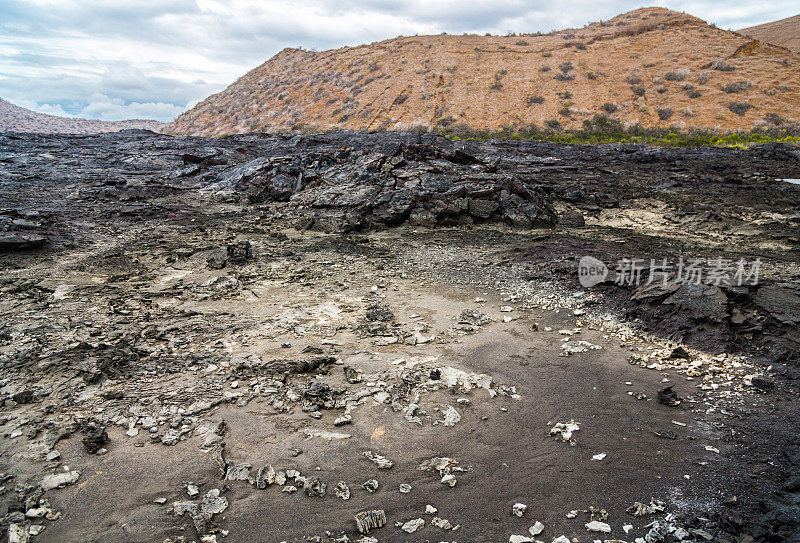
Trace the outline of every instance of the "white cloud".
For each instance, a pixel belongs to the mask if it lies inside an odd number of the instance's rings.
[[[136,102],[126,103],[121,99],[113,99],[103,94],[93,94],[89,99],[89,104],[76,116],[84,118],[112,121],[131,119],[152,119],[162,121],[170,121],[185,110],[185,106],[181,106],[163,102]]]
[[[642,6],[639,0],[573,0],[565,10],[563,3],[541,0],[507,0],[501,3],[482,0],[383,0],[174,0],[156,3],[151,0],[102,1],[92,0],[25,0],[0,2],[0,97],[32,105],[35,110],[107,119],[134,116],[168,120],[212,93],[218,91],[283,48],[300,46],[318,50],[383,40],[400,34],[533,32],[580,26]],[[698,16],[723,28],[741,28],[797,14],[797,0],[774,0],[768,3],[740,0],[669,0],[656,4]]]

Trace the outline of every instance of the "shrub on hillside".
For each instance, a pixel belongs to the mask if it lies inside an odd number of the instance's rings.
[[[667,72],[664,76],[665,80],[676,82],[685,80],[688,76],[690,72],[687,70],[679,70]]]
[[[667,108],[663,108],[657,109],[657,113],[659,117],[659,119],[663,121],[666,120],[670,119],[673,115],[673,111],[671,107],[665,107]]]
[[[769,123],[778,126],[790,123],[789,121],[775,113],[767,113],[764,118],[765,121]]]
[[[638,76],[632,75],[627,77],[625,81],[629,84],[632,85],[638,85],[642,83],[642,78]]]
[[[631,87],[631,91],[637,96],[644,96],[645,92],[645,90],[642,86],[638,85],[634,85],[632,86]]]
[[[711,68],[718,71],[729,72],[734,71],[735,67],[725,63],[723,60],[716,60],[711,63]]]
[[[683,88],[686,92],[688,97],[692,99],[698,98],[702,96],[702,94],[693,86],[689,84],[683,86]]]
[[[607,113],[615,113],[619,109],[617,105],[609,102],[605,102],[600,108],[602,110],[606,112]]]
[[[534,95],[532,96],[528,96],[525,100],[527,106],[530,107],[535,104],[540,104],[544,103],[545,100],[543,96],[538,95]]]
[[[748,103],[744,102],[730,102],[727,106],[730,111],[740,116],[745,115],[753,106]]]
[[[721,90],[729,94],[742,92],[746,91],[750,89],[752,85],[749,81],[739,81],[726,84],[721,87]]]

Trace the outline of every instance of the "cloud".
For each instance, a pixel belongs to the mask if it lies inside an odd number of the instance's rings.
[[[112,121],[131,119],[152,119],[166,122],[173,119],[185,110],[185,106],[162,102],[133,102],[127,103],[121,99],[113,99],[100,93],[90,96],[88,105],[76,116],[84,118]]]
[[[641,7],[639,0],[573,0],[567,10],[562,3],[540,0],[507,0],[501,3],[484,0],[347,0],[171,0],[163,3],[146,0],[107,1],[101,0],[0,0],[0,96],[18,103],[32,103],[37,111],[55,111],[104,119],[124,115],[149,116],[164,120],[221,89],[286,46],[320,50],[371,42],[402,35],[446,33],[494,33],[547,31],[583,25]],[[741,28],[797,14],[796,0],[775,0],[767,4],[734,0],[671,0],[657,5],[693,14],[725,28]]]

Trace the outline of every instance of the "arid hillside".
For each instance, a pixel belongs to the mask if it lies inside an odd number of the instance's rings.
[[[747,36],[776,45],[785,47],[796,52],[800,52],[800,15],[795,16],[743,29],[738,32]]]
[[[0,132],[26,132],[49,133],[84,134],[93,134],[109,132],[115,132],[126,129],[144,129],[158,131],[165,125],[157,121],[151,120],[129,120],[112,122],[95,120],[67,118],[53,115],[38,113],[15,105],[0,98]]]
[[[800,54],[709,25],[696,17],[660,8],[645,8],[586,26],[542,35],[519,34],[506,36],[450,35],[400,37],[372,44],[320,52],[287,48],[219,93],[211,96],[166,127],[168,132],[178,134],[217,135],[242,132],[340,128],[373,130],[462,125],[495,129],[533,124],[577,127],[599,112],[626,123],[654,126],[703,127],[725,130],[800,120]]]

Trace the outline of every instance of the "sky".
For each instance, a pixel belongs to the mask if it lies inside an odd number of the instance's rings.
[[[287,46],[319,50],[364,44],[401,35],[436,34],[534,32],[576,27],[648,5],[657,5],[692,14],[725,29],[738,29],[799,14],[798,0],[681,0],[647,3],[623,0],[572,0],[565,2],[546,0],[310,0],[302,2],[263,0],[0,0],[0,98],[42,113],[106,120],[145,118],[168,121],[211,94],[219,91]]]

